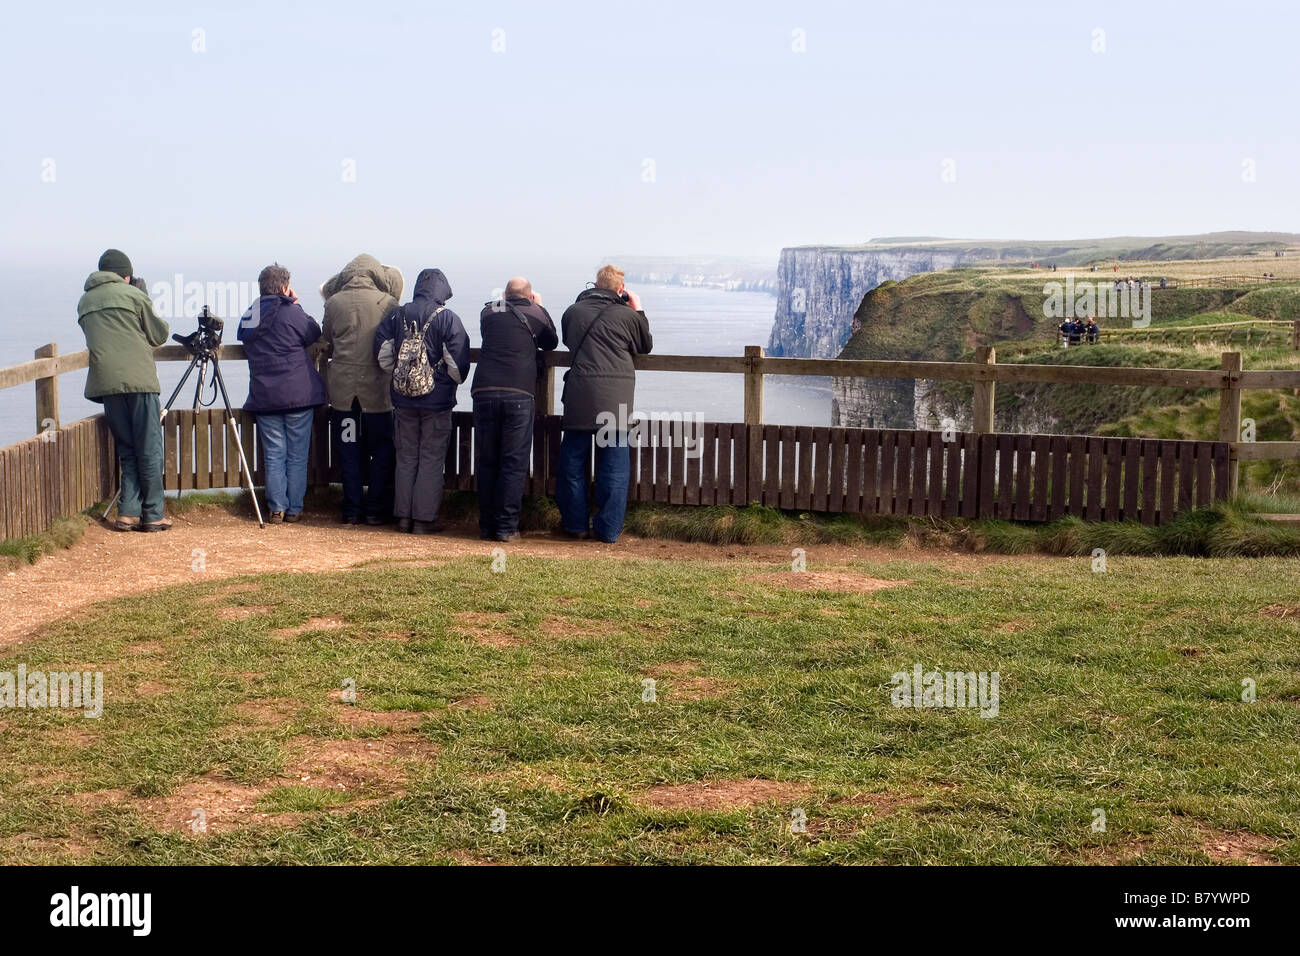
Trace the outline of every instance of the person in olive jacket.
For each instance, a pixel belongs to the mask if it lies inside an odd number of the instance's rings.
[[[306,491],[308,458],[316,407],[326,403],[326,388],[307,351],[322,335],[321,326],[302,309],[290,285],[290,271],[277,263],[263,269],[259,276],[260,297],[241,317],[237,337],[244,345],[250,378],[249,395],[243,409],[255,414],[263,451],[267,508],[271,523],[300,521]]]
[[[122,531],[164,531],[172,524],[164,516],[163,473],[163,436],[160,419],[159,384],[152,348],[166,343],[169,327],[156,313],[147,293],[131,283],[133,268],[129,258],[119,250],[109,249],[100,257],[97,270],[87,278],[77,311],[90,355],[85,397],[104,405],[104,415],[114,439],[121,472],[120,496],[115,529]]]
[[[626,510],[630,460],[626,431],[616,431],[611,441],[598,440],[602,421],[627,422],[633,415],[635,379],[634,355],[651,353],[653,342],[639,296],[624,287],[624,272],[609,264],[599,269],[594,288],[583,291],[561,317],[562,339],[571,353],[571,367],[564,377],[562,437],[556,495],[565,534],[577,538],[594,537],[612,544],[621,533]],[[587,459],[593,436],[597,435],[595,489],[596,513],[590,517],[587,496]]]
[[[374,256],[363,254],[356,256],[342,271],[322,284],[320,291],[324,300],[323,337],[328,363],[324,372],[329,394],[334,447],[339,456],[344,494],[341,517],[344,523],[382,525],[390,520],[392,510],[394,457],[392,405],[389,392],[391,376],[378,366],[373,351],[374,334],[381,321],[398,306],[404,285],[400,269],[381,264]]]

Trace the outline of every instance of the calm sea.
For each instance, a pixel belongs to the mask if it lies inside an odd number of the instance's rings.
[[[775,298],[764,294],[666,286],[638,285],[651,326],[656,354],[739,356],[746,345],[766,345],[774,314]],[[34,348],[54,341],[62,353],[84,349],[84,340],[76,322],[75,307],[88,271],[85,267],[22,269],[6,266],[0,272],[0,367],[32,359]],[[644,372],[638,375],[636,398],[637,411],[699,413],[708,421],[739,421],[742,416],[742,377],[735,374]],[[829,379],[770,377],[765,386],[765,420],[774,424],[828,425],[830,421]],[[478,312],[508,278],[482,268],[444,266],[455,294],[448,305],[459,314],[475,346],[479,343]],[[593,270],[560,267],[529,275],[557,324],[564,309],[584,287]],[[35,434],[34,386],[26,385],[0,391],[0,445]],[[99,406],[82,398],[85,371],[60,376],[61,417],[65,423],[98,412]],[[341,263],[294,270],[293,284],[309,314],[320,319],[323,304],[317,291],[320,282],[341,267]],[[255,288],[256,268],[239,266],[222,272],[181,272],[181,285],[246,281],[246,289]],[[247,395],[247,372],[243,362],[232,361],[222,366],[232,404],[238,407]],[[185,369],[184,363],[158,363],[164,401]],[[173,332],[189,333],[195,326],[194,310],[175,309],[168,318]],[[177,286],[174,275],[151,274],[137,262],[157,301],[157,282]],[[407,301],[419,264],[398,261],[409,284],[402,300]],[[189,407],[193,400],[193,377],[174,407]],[[234,342],[235,309],[228,306],[226,339]],[[469,388],[461,387],[459,408],[470,409]],[[209,389],[202,401],[213,399]]]

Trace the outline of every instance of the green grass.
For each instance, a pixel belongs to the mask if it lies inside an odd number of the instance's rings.
[[[104,668],[107,700],[100,720],[53,710],[0,711],[0,845],[9,863],[437,863],[455,859],[527,863],[952,863],[1211,862],[1215,833],[1239,830],[1277,861],[1300,863],[1300,616],[1294,584],[1300,561],[1110,558],[1106,574],[1092,573],[1089,558],[949,564],[900,560],[856,567],[860,573],[910,583],[866,594],[794,589],[767,574],[788,566],[510,558],[505,573],[493,574],[488,554],[435,567],[378,566],[349,573],[250,577],[244,591],[202,582],[102,606],[0,659],[0,669]],[[968,710],[901,710],[890,705],[890,675],[917,665],[1000,673],[999,716],[987,720]],[[777,780],[793,789],[750,807],[660,808],[646,796],[655,784]],[[396,747],[407,747],[381,763],[394,780],[286,776],[301,748]],[[194,834],[186,823],[205,802],[201,784],[237,790],[247,825]],[[252,722],[239,705],[252,701],[284,701],[282,724]],[[412,719],[400,730],[344,720],[357,709]],[[272,632],[324,616],[341,625],[285,638]],[[356,705],[332,697],[347,677],[356,681]],[[643,679],[658,673],[657,702],[642,702]],[[222,617],[225,606],[262,608],[244,620]],[[810,833],[791,833],[793,810],[806,811]],[[1106,811],[1107,832],[1091,832],[1094,808]],[[1243,679],[1255,681],[1258,700],[1241,701]],[[490,830],[494,810],[506,811],[505,832]],[[475,639],[476,630],[507,639],[495,647]],[[429,760],[404,756],[413,746],[437,755]],[[809,572],[821,569],[815,547],[808,552]],[[469,697],[490,707],[453,707]]]
[[[4,563],[17,564],[33,564],[41,557],[72,546],[80,540],[84,534],[87,520],[83,514],[55,519],[48,531],[19,538],[0,541],[0,568]]]

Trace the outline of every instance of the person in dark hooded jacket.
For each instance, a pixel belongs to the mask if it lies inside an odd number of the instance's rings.
[[[241,318],[236,337],[244,346],[250,375],[249,395],[243,409],[255,414],[263,449],[267,508],[270,522],[295,522],[300,520],[307,482],[307,467],[315,409],[326,402],[326,387],[306,351],[323,336],[321,326],[302,309],[289,284],[290,272],[282,266],[274,264],[265,268],[259,276],[260,297]]]
[[[610,544],[619,538],[625,516],[630,467],[627,431],[617,430],[610,441],[602,440],[601,426],[608,422],[626,423],[633,413],[635,378],[634,356],[651,352],[654,343],[638,296],[624,287],[624,272],[608,264],[598,271],[594,288],[583,291],[561,317],[562,338],[571,354],[571,367],[565,375],[563,393],[563,426],[556,497],[566,535],[575,538],[595,537]],[[590,517],[587,496],[587,461],[594,435],[596,439],[595,515]]]
[[[394,513],[401,531],[424,534],[443,530],[438,518],[442,499],[445,464],[458,385],[465,380],[470,368],[470,343],[460,318],[444,305],[453,295],[447,279],[440,269],[425,269],[419,273],[411,302],[392,311],[380,324],[374,335],[374,352],[377,362],[386,373],[400,372],[399,359],[403,343],[423,332],[427,362],[434,367],[433,388],[422,395],[403,394],[397,379],[392,383],[391,400],[394,407],[396,458]]]

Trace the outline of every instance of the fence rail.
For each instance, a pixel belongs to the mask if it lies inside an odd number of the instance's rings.
[[[997,364],[995,348],[979,347],[973,363],[766,357],[761,347],[748,346],[743,356],[637,355],[635,366],[648,371],[731,373],[743,376],[744,422],[703,424],[701,454],[686,455],[669,440],[635,450],[630,500],[687,504],[748,503],[831,512],[1050,520],[1066,513],[1104,520],[1127,518],[1158,524],[1180,510],[1229,497],[1236,492],[1239,460],[1300,459],[1300,442],[1241,442],[1241,393],[1248,388],[1300,389],[1300,370],[1243,370],[1240,353],[1224,353],[1220,370]],[[35,382],[38,436],[0,450],[0,536],[13,537],[41,530],[55,518],[110,496],[116,484],[112,440],[101,416],[60,428],[58,422],[58,376],[88,366],[88,351],[59,355],[53,345],[38,349],[34,360],[0,370],[0,389]],[[1220,396],[1219,436],[1216,442],[992,434],[996,384],[1026,382],[1217,389]],[[972,431],[943,438],[944,433],[765,424],[762,417],[766,375],[800,375],[965,381],[974,384]],[[254,417],[239,410],[229,422],[221,409],[171,410],[164,421],[165,488],[178,491],[239,485],[237,442],[261,479],[261,465]],[[569,352],[548,353],[537,386],[538,418],[527,492],[554,494],[561,421],[555,414],[554,374],[571,363]],[[456,412],[447,465],[447,487],[473,489],[473,417]],[[322,410],[316,418],[308,476],[313,485],[338,479],[327,418]],[[178,345],[155,349],[158,361],[189,361],[189,353]],[[220,353],[226,361],[244,360],[243,347],[228,344]]]

